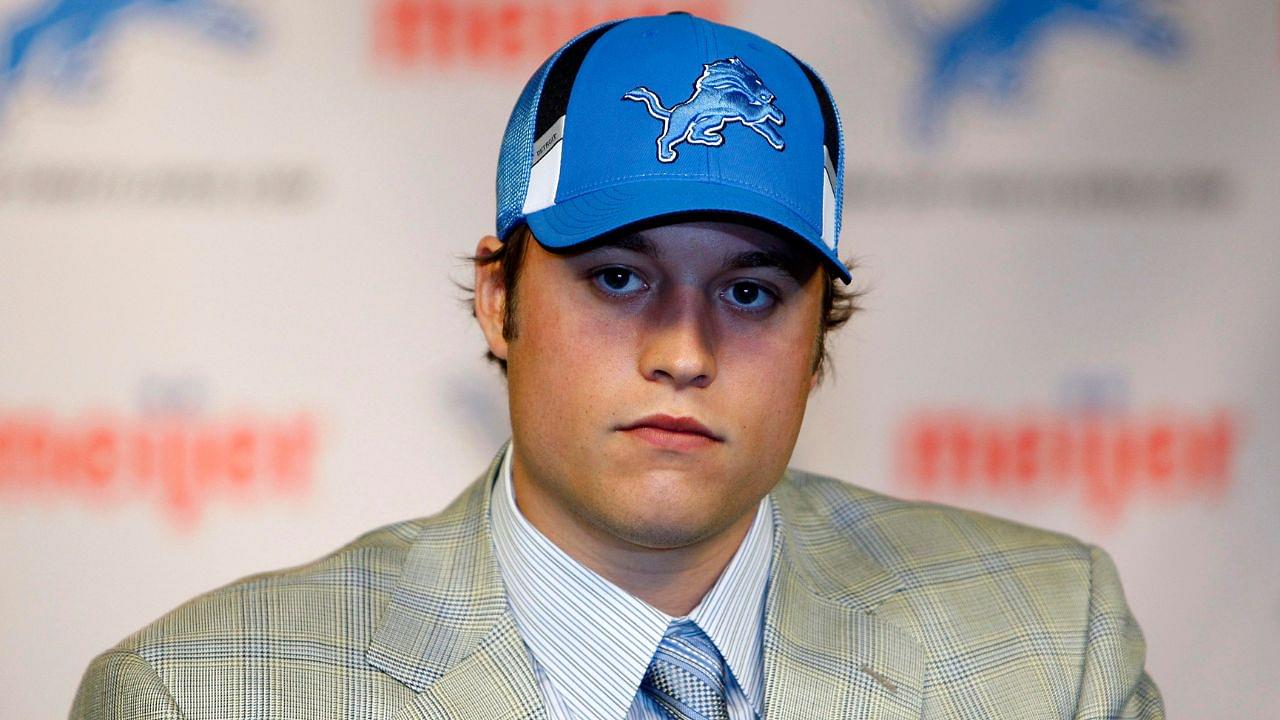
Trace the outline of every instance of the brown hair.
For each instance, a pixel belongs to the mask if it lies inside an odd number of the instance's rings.
[[[468,260],[480,266],[499,264],[505,291],[503,326],[503,338],[509,341],[515,339],[518,331],[515,319],[518,283],[529,240],[533,236],[527,225],[522,225],[494,252],[481,256],[468,256]],[[820,325],[817,337],[813,368],[821,381],[831,360],[826,343],[826,334],[841,327],[861,308],[856,302],[865,292],[837,282],[831,273],[825,271]],[[486,358],[497,364],[505,376],[507,368],[507,361],[487,351]],[[467,301],[475,317],[474,288],[463,285],[462,289],[470,295]],[[845,268],[852,271],[855,265],[844,261]]]

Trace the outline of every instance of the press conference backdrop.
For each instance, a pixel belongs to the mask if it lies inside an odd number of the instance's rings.
[[[848,138],[843,250],[858,261],[866,308],[834,341],[834,372],[811,402],[794,464],[889,493],[940,500],[1071,533],[1114,554],[1173,717],[1274,718],[1280,703],[1280,382],[1280,9],[1273,0],[825,0],[800,4],[747,0],[342,0],[0,0],[0,718],[62,717],[89,658],[189,597],[252,572],[306,562],[380,524],[437,511],[479,473],[508,433],[504,389],[453,283],[469,276],[462,256],[493,226],[493,171],[505,119],[524,80],[548,52],[576,31],[613,16],[684,9],[768,35],[820,68],[838,98]],[[727,143],[748,130],[730,125]]]

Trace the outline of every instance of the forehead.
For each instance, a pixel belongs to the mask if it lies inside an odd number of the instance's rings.
[[[721,245],[736,247],[744,244],[781,251],[788,250],[791,243],[783,236],[764,228],[727,220],[706,220],[667,223],[633,229],[604,238],[601,244],[614,244],[636,238],[645,239],[655,243],[677,244],[682,243],[701,243],[707,245]]]
[[[803,282],[818,266],[820,261],[805,243],[765,228],[726,220],[696,220],[642,227],[611,235],[571,250],[568,254],[574,256],[591,255],[613,250],[641,254],[659,262],[691,267],[725,266],[736,267],[777,267]]]

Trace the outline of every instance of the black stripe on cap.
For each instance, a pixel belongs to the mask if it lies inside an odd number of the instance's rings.
[[[831,161],[834,168],[840,168],[840,157],[839,126],[833,100],[822,81],[814,71],[809,66],[794,55],[787,52],[803,71],[810,82],[816,97],[819,103],[824,125],[824,144],[831,156]]]
[[[617,21],[596,28],[583,35],[561,52],[549,70],[543,85],[538,106],[533,137],[539,138],[566,113],[571,92],[578,73],[588,52],[604,33],[616,25]]]

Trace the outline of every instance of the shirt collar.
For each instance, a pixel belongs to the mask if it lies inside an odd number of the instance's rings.
[[[527,521],[516,506],[511,475],[512,444],[507,447],[490,508],[495,553],[517,626],[533,657],[576,717],[624,719],[657,647],[673,618],[630,594],[571,558]],[[759,714],[763,701],[762,648],[764,602],[774,537],[771,501],[767,496],[762,500],[748,534],[717,582],[688,617],[706,633],[724,657],[739,687]]]

